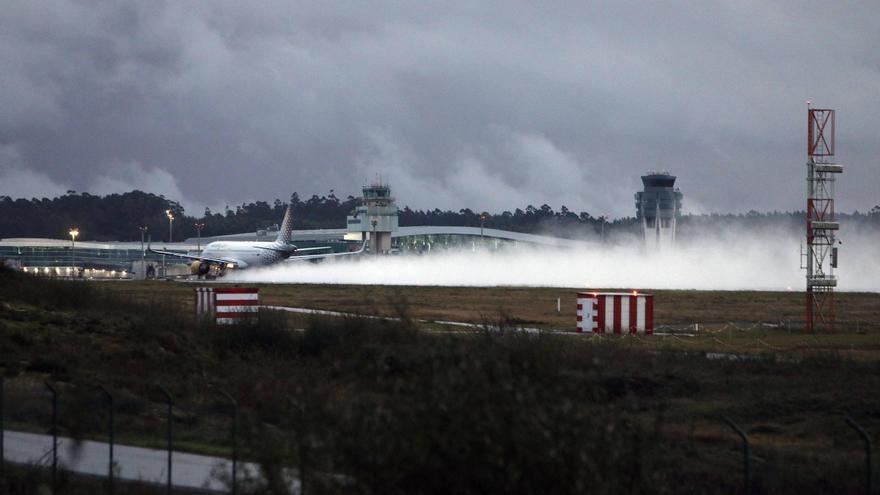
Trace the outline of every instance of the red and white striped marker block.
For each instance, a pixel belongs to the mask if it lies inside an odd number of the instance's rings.
[[[621,334],[626,333],[634,334],[641,333],[649,335],[653,333],[653,294],[625,293],[596,293],[578,292],[577,297],[577,332],[607,333]]]
[[[196,302],[196,314],[200,317],[209,317],[205,315],[213,316],[214,312],[214,288],[195,288]]]
[[[252,320],[256,318],[259,307],[259,288],[196,288],[196,305],[197,315],[209,315],[215,318],[217,324],[233,324]]]

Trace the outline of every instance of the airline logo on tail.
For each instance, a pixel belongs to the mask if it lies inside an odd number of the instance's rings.
[[[289,204],[286,209],[278,235],[275,244],[282,245],[287,245],[292,243],[293,221],[292,205]]]

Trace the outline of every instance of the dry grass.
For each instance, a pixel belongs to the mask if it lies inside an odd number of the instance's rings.
[[[260,286],[262,302],[272,305],[302,307],[355,313],[394,316],[398,302],[404,299],[412,316],[420,319],[480,322],[504,313],[525,325],[573,330],[576,289],[513,287],[476,288],[470,287],[321,285],[299,284],[248,284]],[[803,322],[804,294],[798,292],[717,291],[643,291],[655,294],[655,321],[657,325],[712,324],[731,322],[776,322],[790,320],[796,325]],[[880,330],[880,293],[837,293],[837,316],[843,331],[866,330]],[[144,282],[107,282],[105,286],[135,297],[147,297],[159,293],[178,297],[189,305],[193,304],[192,288],[204,285],[148,281]],[[561,302],[561,313],[556,312],[557,297]]]

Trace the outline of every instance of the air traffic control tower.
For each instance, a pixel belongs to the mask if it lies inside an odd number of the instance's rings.
[[[658,251],[674,245],[676,232],[676,222],[680,216],[683,194],[674,186],[676,178],[667,172],[650,172],[646,175],[641,177],[645,190],[635,193],[635,204],[637,212],[637,219],[641,220],[644,234],[645,245],[648,251]]]
[[[369,247],[370,253],[375,254],[389,253],[391,249],[391,241],[392,233],[398,230],[398,210],[391,195],[389,186],[378,182],[363,186],[363,193],[362,204],[355,209],[347,218],[347,230],[351,233],[361,233],[361,239],[365,234],[369,240]]]

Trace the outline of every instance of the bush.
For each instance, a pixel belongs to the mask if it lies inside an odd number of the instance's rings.
[[[328,351],[341,352],[354,352],[367,346],[376,345],[398,345],[416,342],[418,337],[417,324],[404,313],[399,319],[388,319],[362,316],[342,317],[328,317],[317,315],[311,316],[302,338],[301,351],[304,356],[319,356]]]
[[[292,355],[296,353],[298,346],[295,338],[287,328],[286,316],[283,312],[260,309],[257,319],[230,325],[219,325],[209,322],[202,327],[201,331],[207,333],[216,350],[223,352],[234,352],[238,353],[255,350],[266,351],[286,355]]]

